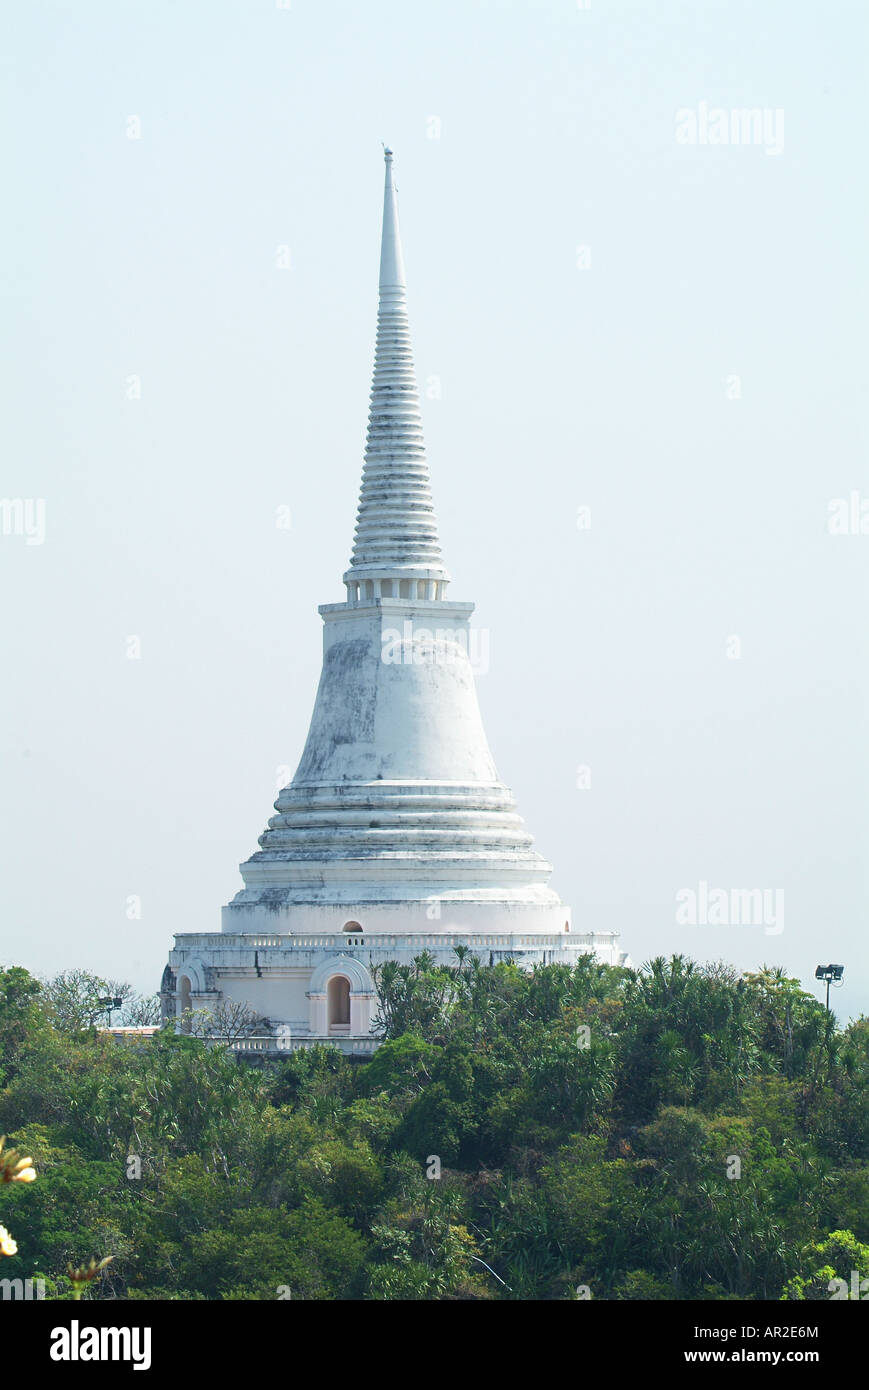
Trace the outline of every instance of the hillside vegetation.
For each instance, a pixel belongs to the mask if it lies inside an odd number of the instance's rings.
[[[322,1046],[255,1069],[237,1062],[229,1049],[165,1030],[133,1047],[107,1038],[54,987],[44,987],[18,966],[0,973],[0,1133],[36,1166],[37,1181],[0,1185],[0,1221],[17,1241],[17,1254],[1,1259],[3,1277],[43,1277],[48,1297],[70,1297],[66,1266],[114,1258],[87,1286],[84,1298],[209,1299],[828,1299],[830,1278],[869,1277],[869,1020],[839,1030],[825,1008],[779,970],[740,978],[724,965],[701,966],[676,955],[633,972],[582,959],[575,969],[553,964],[527,975],[512,965],[485,966],[459,952],[454,970],[439,969],[425,954],[411,967],[384,966],[379,973],[384,1044],[365,1064]]]

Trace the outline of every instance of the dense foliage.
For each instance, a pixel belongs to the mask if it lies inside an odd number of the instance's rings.
[[[740,978],[723,965],[701,967],[677,956],[634,971],[603,967],[587,956],[573,969],[553,964],[527,975],[512,965],[485,967],[461,952],[452,971],[421,955],[413,967],[383,966],[378,973],[384,1043],[366,1064],[321,1046],[257,1068],[238,1063],[230,1049],[164,1030],[136,1047],[98,1033],[66,984],[44,988],[20,967],[0,972],[0,1132],[36,1165],[38,1181],[0,1186],[0,1222],[14,1234],[19,1252],[1,1263],[8,1278],[44,1277],[49,1296],[69,1296],[62,1275],[68,1264],[114,1256],[84,1297],[199,1299],[728,1299],[829,1298],[829,1279],[869,1275],[869,1020],[838,1030],[824,1007],[778,970]]]

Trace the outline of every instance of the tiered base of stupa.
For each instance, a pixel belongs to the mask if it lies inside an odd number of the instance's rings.
[[[456,946],[464,946],[488,965],[511,959],[524,968],[556,962],[574,963],[581,955],[592,953],[603,962],[615,965],[625,963],[615,934],[541,930],[533,910],[494,905],[481,917],[478,930],[460,929],[446,905],[442,921],[427,921],[421,905],[371,904],[365,909],[366,930],[334,929],[345,910],[326,907],[294,910],[294,930],[287,931],[287,915],[280,911],[271,915],[271,930],[177,935],[164,982],[164,1009],[168,1017],[183,1013],[185,1009],[213,1011],[223,1000],[244,1003],[268,1021],[248,1036],[236,1037],[232,1046],[242,1055],[273,1054],[328,1042],[352,1054],[369,1055],[378,1045],[372,1030],[379,1009],[372,968],[389,960],[407,965],[425,951],[440,965],[457,965]],[[459,909],[454,917],[468,916]]]
[[[223,911],[221,934],[178,934],[163,984],[164,1014],[184,1019],[197,1010],[213,1012],[221,1003],[245,1004],[264,1020],[252,1034],[233,1042],[242,1054],[267,1054],[328,1042],[352,1053],[369,1054],[376,1046],[378,1004],[375,967],[391,960],[406,966],[425,951],[440,965],[457,966],[459,946],[488,964],[511,960],[523,968],[558,962],[571,964],[588,952],[612,966],[625,963],[614,933],[573,933],[570,912],[547,883],[551,867],[533,848],[509,791],[500,783],[389,782],[381,778],[373,782],[340,785],[292,784],[280,794],[260,851],[242,866],[245,887]]]
[[[487,964],[510,960],[525,968],[556,962],[573,963],[586,952],[614,966],[625,962],[613,933],[572,933],[570,911],[548,885],[552,867],[534,848],[509,790],[499,782],[482,730],[467,656],[439,634],[434,656],[445,649],[451,660],[387,663],[380,659],[382,625],[389,622],[395,602],[379,600],[326,607],[326,659],[308,741],[295,780],[281,792],[257,853],[241,866],[244,887],[223,911],[221,934],[179,934],[163,982],[164,1015],[184,1020],[228,1002],[246,1006],[263,1019],[254,1035],[236,1040],[239,1051],[269,1053],[326,1042],[363,1054],[375,1048],[379,1006],[374,967],[390,960],[407,965],[425,950],[440,964],[455,966],[460,945]],[[422,770],[422,776],[395,776],[392,769],[405,763]],[[465,776],[446,780],[444,767],[460,769]]]

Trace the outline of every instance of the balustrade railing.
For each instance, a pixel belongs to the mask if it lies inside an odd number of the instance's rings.
[[[294,1036],[284,1034],[252,1035],[231,1040],[214,1037],[207,1039],[213,1043],[224,1043],[233,1051],[239,1053],[280,1053],[326,1045],[338,1046],[342,1049],[360,1053],[373,1053],[380,1044],[381,1040],[370,1036],[353,1036],[347,1033],[336,1033],[326,1037],[300,1035]]]
[[[329,949],[340,950],[349,947],[380,951],[392,949],[451,950],[454,942],[470,946],[493,949],[545,949],[588,946],[612,940],[613,933],[554,934],[538,935],[448,933],[425,935],[412,932],[397,932],[350,935],[321,933],[294,934],[290,933],[268,936],[238,933],[214,934],[176,933],[177,949],[194,948],[198,950],[240,949],[269,950]]]

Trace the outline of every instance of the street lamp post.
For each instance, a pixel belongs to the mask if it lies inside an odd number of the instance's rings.
[[[819,965],[816,969],[815,974],[815,978],[826,982],[826,1007],[829,1012],[829,1004],[830,988],[831,982],[839,983],[842,979],[844,971],[844,966],[840,964],[831,964],[827,965]]]
[[[123,999],[119,997],[100,997],[97,1001],[98,1005],[103,1006],[107,1014],[108,1020],[108,1026],[111,1027],[111,1016],[112,1010],[121,1008],[123,1004]]]

